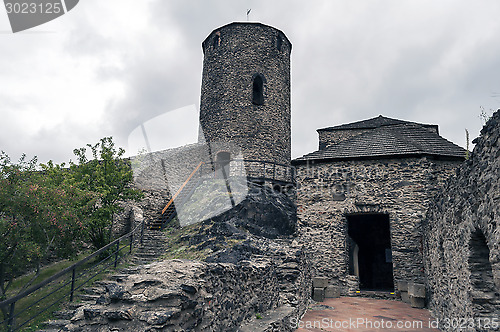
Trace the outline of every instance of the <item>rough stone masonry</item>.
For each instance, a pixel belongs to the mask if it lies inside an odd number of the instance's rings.
[[[476,145],[469,161],[457,170],[455,175],[447,184],[443,191],[434,199],[426,217],[425,228],[425,259],[426,283],[431,310],[440,321],[442,330],[453,331],[457,330],[457,324],[467,327],[468,330],[487,331],[499,330],[500,318],[500,200],[500,111],[497,111],[482,129],[481,136],[474,141]]]

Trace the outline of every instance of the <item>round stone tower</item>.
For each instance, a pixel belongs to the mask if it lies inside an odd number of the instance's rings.
[[[273,27],[258,23],[231,23],[215,30],[206,38],[202,45],[204,56],[200,110],[200,125],[207,143],[211,144],[227,142],[240,149],[244,159],[265,161],[289,165],[291,156],[290,64],[291,44],[283,32]],[[211,153],[213,158],[222,151],[215,151],[213,147]]]

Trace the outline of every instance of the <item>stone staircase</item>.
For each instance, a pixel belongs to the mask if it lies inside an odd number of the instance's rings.
[[[167,246],[168,240],[163,231],[152,229],[145,229],[143,236],[143,244],[139,246],[137,250],[131,260],[131,262],[137,265],[149,264],[155,261],[161,257],[165,253]]]
[[[164,208],[161,212],[161,214],[158,219],[153,220],[148,223],[148,228],[158,230],[162,229],[164,225],[168,223],[172,220],[177,216],[177,212],[191,196],[194,192],[196,188],[202,181],[201,175],[202,171],[201,167],[204,163],[203,162],[198,165],[187,179],[181,186]]]
[[[92,318],[92,311],[87,308],[91,305],[104,304],[106,300],[104,296],[108,293],[112,294],[116,284],[122,281],[130,275],[136,273],[141,269],[140,265],[148,264],[157,260],[164,254],[167,247],[167,238],[161,230],[145,229],[143,236],[143,244],[139,246],[137,250],[130,259],[130,262],[136,265],[129,268],[119,270],[108,278],[110,280],[94,282],[91,287],[82,288],[75,296],[77,301],[75,302],[66,304],[64,309],[53,313],[55,319],[45,322],[43,329],[37,332],[53,332],[60,331],[73,320],[79,317]]]
[[[54,319],[45,322],[42,330],[38,330],[37,332],[51,332],[64,331],[64,328],[71,324],[73,320],[78,320],[83,318],[88,319],[94,318],[95,312],[93,312],[92,306],[99,304],[105,304],[109,302],[109,298],[104,297],[108,294],[114,295],[121,290],[118,284],[131,274],[136,274],[141,267],[131,267],[133,268],[122,269],[115,274],[109,277],[109,280],[99,281],[95,281],[91,287],[82,288],[75,296],[77,301],[65,304],[63,309],[60,310],[53,313]]]

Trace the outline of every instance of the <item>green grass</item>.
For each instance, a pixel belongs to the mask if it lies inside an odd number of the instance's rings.
[[[169,240],[168,243],[168,248],[166,252],[162,257],[162,259],[179,259],[202,260],[212,253],[212,250],[208,248],[201,250],[196,245],[194,246],[189,244],[189,237],[197,234],[204,229],[204,226],[200,224],[194,224],[192,225],[180,228],[170,228],[165,230],[167,236]]]
[[[59,261],[42,268],[39,275],[36,278],[30,285],[35,285],[40,282],[44,280],[75,263],[79,260],[90,254],[90,252],[85,252],[81,254],[74,260],[65,260]],[[24,285],[32,279],[35,272],[32,272],[19,277],[13,280],[12,284],[7,293],[7,298],[14,296],[21,290]]]
[[[59,285],[63,284],[67,278],[61,278],[24,298],[20,299],[15,305],[15,312],[18,313],[27,308],[33,303],[46,296],[50,293],[50,291]],[[41,269],[40,273],[28,287],[35,285],[70,266],[80,259],[84,258],[88,253],[88,252],[80,254],[74,261],[67,260],[59,261]],[[16,278],[13,282],[7,293],[7,298],[10,298],[18,294],[22,289],[34,276],[34,272]],[[57,299],[57,294],[53,294],[40,302],[40,303],[25,311],[22,315],[22,317],[29,317],[39,311],[43,306],[51,303]],[[38,327],[37,321],[45,321],[51,318],[51,314],[52,310],[49,310],[38,316],[34,321],[35,324],[28,324],[23,331],[31,331]],[[64,291],[69,291],[69,285],[61,290]],[[0,331],[4,331],[4,326],[0,327]],[[1,320],[5,319],[2,314],[0,314]],[[59,307],[58,305],[54,306],[56,311]]]
[[[189,239],[193,236],[204,233],[212,226],[200,223],[180,228],[167,228],[165,232],[169,240],[167,252],[162,257],[162,259],[180,259],[203,260],[214,252],[209,248],[203,248],[203,242],[199,245],[189,245]],[[63,294],[67,294],[61,302],[56,304],[50,309],[36,317],[33,321],[23,327],[20,331],[34,331],[43,328],[44,322],[50,319],[54,319],[53,312],[63,309],[66,303],[69,302],[69,297],[70,283],[58,292],[49,296],[33,307],[25,311],[22,315],[22,321],[41,310],[45,308]],[[28,296],[18,301],[15,306],[15,312],[18,313],[49,294],[55,288],[70,280],[72,274],[70,273],[60,279],[48,285]],[[35,285],[40,282],[66,268],[74,264],[77,260],[73,261],[64,260],[43,268],[39,275],[31,285]],[[11,297],[18,293],[23,286],[27,282],[33,277],[33,273],[16,278],[8,292],[8,297]],[[107,270],[95,277],[87,284],[83,287],[92,287],[92,283],[98,280],[106,279],[110,275],[115,272],[112,264]],[[221,249],[230,248],[243,240],[227,239]],[[78,268],[77,273],[89,269],[95,264],[95,260],[91,260]],[[118,266],[118,268],[124,268],[130,265],[124,256]],[[79,260],[90,254],[87,252],[80,255],[77,259]],[[78,279],[76,286],[80,285],[84,280]],[[0,332],[5,332],[5,326],[0,326]],[[5,318],[0,312],[0,322]],[[128,253],[128,249],[123,249],[122,254]],[[88,275],[81,277],[87,279],[91,275]],[[76,292],[74,301],[78,301],[76,296]],[[208,238],[207,241],[213,240],[213,238]],[[21,321],[18,317],[18,322]]]
[[[15,307],[15,313],[19,313],[26,309],[16,320],[17,324],[22,323],[26,320],[62,297],[60,301],[56,303],[47,310],[22,327],[19,331],[34,331],[43,328],[44,322],[54,318],[53,312],[63,309],[65,304],[69,302],[69,294],[71,285],[70,281],[72,275],[69,273],[64,276],[16,302]],[[86,252],[78,256],[77,260],[73,261],[66,260],[54,263],[42,269],[39,275],[31,285],[35,285],[40,282],[70,266],[79,260],[82,259],[90,253]],[[33,274],[29,274],[20,277],[13,281],[12,285],[8,292],[9,298],[18,293],[22,288],[33,276]],[[110,274],[114,272],[114,265],[113,264],[98,275],[92,278],[84,287],[91,287],[93,282],[104,279]],[[96,259],[92,259],[76,269],[77,275],[91,268],[97,263]],[[75,284],[76,288],[97,272],[91,272],[80,277]],[[124,268],[130,265],[124,256],[116,268]],[[121,255],[128,253],[127,245],[123,245]],[[63,287],[54,294],[49,295],[53,290],[62,286]],[[6,331],[5,324],[0,329],[1,332]],[[3,314],[0,313],[0,321],[4,320]],[[79,292],[78,290],[75,294],[74,301],[78,299],[76,296]],[[103,266],[98,266],[95,270],[103,269]],[[34,305],[33,304],[40,300],[40,302]]]
[[[202,234],[212,226],[201,223],[191,225],[180,228],[170,228],[165,230],[168,239],[168,248],[166,252],[162,257],[162,259],[178,259],[201,260],[205,259],[214,252],[211,248],[206,247],[203,243],[192,245],[189,242],[190,238],[199,234]],[[221,250],[229,248],[243,241],[244,240],[226,239],[222,244]],[[215,237],[210,237],[205,240],[210,241],[215,239]]]

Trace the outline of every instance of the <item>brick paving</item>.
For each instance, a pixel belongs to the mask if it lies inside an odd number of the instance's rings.
[[[313,304],[298,324],[297,332],[343,331],[377,331],[381,330],[398,331],[441,331],[435,327],[436,323],[431,316],[429,311],[425,309],[419,309],[413,308],[408,304],[398,301],[356,297],[327,298],[324,302]]]

